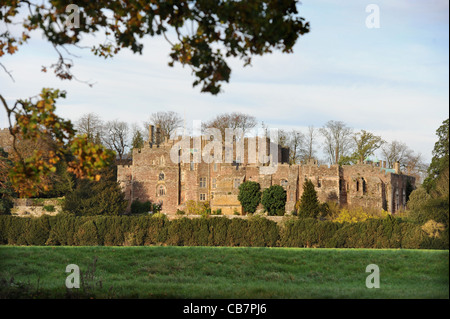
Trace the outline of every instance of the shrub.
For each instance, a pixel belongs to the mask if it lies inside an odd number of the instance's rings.
[[[49,237],[50,231],[49,219],[48,216],[41,216],[43,217],[31,219],[29,224],[26,230],[25,236],[26,238],[27,244],[41,246],[45,245]]]
[[[209,222],[209,228],[210,232],[209,237],[209,241],[210,245],[215,246],[226,246],[227,244],[227,234],[229,225],[231,222],[231,220],[225,217],[219,217],[217,218],[212,218],[208,220]]]
[[[249,246],[256,247],[272,247],[276,246],[278,240],[279,232],[278,228],[276,223],[263,217],[257,216],[252,216],[248,221],[248,234]]]
[[[194,231],[191,219],[184,217],[183,218],[177,219],[170,222],[168,226],[168,238],[167,243],[168,245],[183,246],[188,246],[192,244],[192,236]]]
[[[421,208],[431,197],[423,187],[420,187],[413,191],[412,191],[409,197],[407,204],[407,209],[410,210],[416,210]]]
[[[300,200],[299,211],[299,217],[308,218],[316,218],[319,214],[321,209],[313,183],[309,180],[305,180],[303,187],[303,193]]]
[[[48,212],[55,212],[55,208],[54,205],[46,205],[42,207],[44,208],[43,209]]]
[[[226,245],[229,246],[249,246],[249,244],[246,237],[248,230],[248,222],[249,221],[238,218],[233,218],[229,224],[228,223],[227,236]]]
[[[286,201],[286,192],[282,186],[278,185],[273,185],[263,191],[262,196],[261,202],[267,212],[269,216],[278,215],[282,213],[284,216]]]
[[[438,223],[433,220],[430,220],[424,224],[421,228],[429,237],[434,238],[439,238],[441,235],[441,231],[442,233],[445,229],[445,227],[442,223]]]
[[[131,214],[138,214],[147,213],[151,211],[152,211],[152,205],[151,201],[141,202],[137,200],[134,200],[131,205]]]
[[[408,212],[408,218],[412,221],[420,225],[424,225],[427,221],[432,220],[444,224],[447,229],[449,222],[449,198],[440,198],[434,199],[432,198],[427,200],[419,206],[413,209]]]
[[[210,209],[210,205],[208,201],[200,201],[188,200],[186,203],[186,208],[187,214],[195,215],[210,214],[211,210]]]
[[[25,218],[13,216],[0,216],[0,244],[21,245],[101,245],[112,246],[135,245],[235,246],[271,247],[275,246],[288,247],[370,248],[401,248],[448,249],[449,241],[449,231],[436,224],[429,229],[430,223],[422,229],[420,225],[390,216],[383,219],[369,219],[357,223],[324,221],[312,218],[290,219],[280,226],[276,223],[260,216],[253,216],[247,219],[221,217],[189,219],[185,217],[170,222],[167,217],[133,216],[46,216],[39,218]]]
[[[78,246],[94,246],[99,245],[99,240],[96,226],[93,220],[89,220],[79,226],[75,234],[74,243]]]
[[[147,234],[145,240],[144,245],[159,245],[167,243],[168,235],[168,227],[169,223],[166,217],[157,217],[153,216],[149,219],[147,218],[148,223],[147,224]]]
[[[254,213],[256,210],[261,200],[261,191],[260,184],[256,182],[252,181],[246,181],[239,185],[239,190],[238,199],[240,202],[245,213]]]
[[[120,215],[124,213],[127,205],[124,195],[118,183],[114,181],[110,181],[105,178],[101,178],[100,181],[81,180],[75,190],[67,194],[64,202],[63,209],[78,216],[109,215]]]

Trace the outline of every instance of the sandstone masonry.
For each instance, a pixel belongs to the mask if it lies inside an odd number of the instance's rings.
[[[306,164],[288,165],[288,150],[278,146],[276,154],[270,154],[270,142],[267,138],[262,144],[259,138],[246,138],[244,142],[244,157],[236,156],[236,142],[233,147],[233,155],[235,160],[231,163],[224,163],[223,154],[221,163],[207,163],[203,161],[197,164],[194,160],[195,153],[203,151],[209,141],[202,139],[200,149],[190,148],[189,160],[178,163],[171,160],[171,152],[180,140],[173,140],[160,136],[159,129],[150,127],[150,136],[143,148],[133,150],[131,165],[118,165],[118,180],[130,204],[135,200],[142,201],[163,202],[163,213],[175,214],[177,209],[185,210],[187,201],[209,201],[212,210],[221,209],[223,215],[232,215],[236,212],[242,213],[242,208],[237,198],[239,185],[245,181],[254,181],[259,183],[262,189],[275,185],[280,185],[286,190],[287,196],[286,212],[291,212],[302,195],[304,180],[309,179],[314,183],[320,202],[333,201],[342,206],[351,205],[382,209],[394,213],[405,207],[407,188],[415,186],[415,177],[402,174],[398,163],[392,168],[387,168],[384,161],[345,166],[333,165],[318,165],[316,160],[311,160]],[[269,165],[259,161],[255,163],[249,160],[248,150],[255,146],[257,150],[263,147],[265,156],[277,156],[278,164],[274,173],[264,175],[261,171]],[[190,147],[195,143],[191,141]]]

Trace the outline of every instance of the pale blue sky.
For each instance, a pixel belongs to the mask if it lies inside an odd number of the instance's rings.
[[[41,66],[54,63],[57,57],[50,45],[46,44],[38,33],[16,55],[2,57],[2,62],[13,74],[15,83],[4,73],[0,71],[0,93],[11,103],[16,99],[36,95],[42,87],[52,87],[64,89],[68,92],[67,99],[59,101],[58,114],[75,121],[82,113],[95,112],[105,120],[119,119],[140,124],[152,113],[161,110],[172,110],[186,116],[186,121],[207,120],[219,113],[235,111],[246,112],[274,128],[303,130],[309,125],[319,127],[329,120],[342,120],[356,130],[365,129],[380,135],[388,141],[397,140],[403,141],[429,161],[436,137],[434,132],[449,115],[449,9],[447,0],[417,1],[398,0],[370,1],[304,0],[299,13],[311,24],[311,32],[298,40],[293,54],[275,54],[254,58],[252,67],[243,68],[241,61],[231,60],[232,72],[230,83],[222,85],[224,92],[217,96],[200,93],[198,88],[192,88],[193,78],[188,67],[167,67],[169,47],[163,38],[146,38],[143,56],[124,51],[110,61],[96,57],[86,50],[72,50],[82,58],[74,58],[74,71],[78,78],[96,82],[93,88],[75,81],[68,82],[58,80],[50,73],[40,73]],[[374,3],[380,7],[380,29],[368,29],[365,24],[367,5]],[[6,121],[3,110],[0,114],[0,127],[6,127]]]

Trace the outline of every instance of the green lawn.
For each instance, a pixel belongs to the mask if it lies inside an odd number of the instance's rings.
[[[449,251],[415,250],[324,249],[264,248],[184,247],[33,247],[0,246],[0,298],[30,297],[47,298],[83,297],[106,298],[449,298]],[[67,290],[64,283],[69,274],[65,272],[67,264],[77,264],[87,276],[96,255],[97,260],[92,278],[85,279],[85,288]],[[368,275],[365,271],[368,264],[377,264],[380,269],[380,289],[367,289],[365,283]]]

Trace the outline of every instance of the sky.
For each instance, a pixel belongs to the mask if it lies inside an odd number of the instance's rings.
[[[153,113],[159,111],[176,111],[189,123],[195,120],[206,121],[221,113],[238,111],[252,115],[270,127],[287,130],[296,129],[306,132],[307,126],[322,127],[328,120],[342,121],[357,131],[363,129],[382,136],[388,142],[395,140],[404,142],[429,163],[436,138],[435,131],[449,115],[449,2],[445,0],[391,0],[375,1],[304,0],[298,7],[300,16],[310,23],[311,29],[309,33],[299,38],[291,55],[278,52],[260,57],[254,57],[251,66],[243,67],[243,62],[236,59],[228,61],[232,69],[230,82],[222,85],[223,92],[216,96],[201,92],[199,87],[191,87],[194,80],[189,67],[168,67],[170,45],[162,38],[145,37],[143,54],[138,56],[125,49],[112,59],[105,59],[94,56],[89,50],[71,49],[78,57],[72,57],[74,63],[73,72],[79,79],[95,83],[92,87],[78,81],[60,81],[51,72],[41,73],[41,66],[56,63],[57,54],[38,32],[34,33],[28,44],[19,48],[19,52],[11,56],[3,56],[0,62],[13,74],[14,82],[0,68],[0,92],[10,105],[17,99],[36,96],[43,86],[67,90],[67,98],[57,102],[57,115],[76,121],[83,113],[95,112],[105,121],[117,119],[141,125]],[[368,28],[365,21],[372,12],[366,12],[366,6],[373,4],[379,7],[380,28]],[[0,127],[7,127],[5,112],[0,109]],[[84,43],[89,44],[94,38],[88,38]]]

